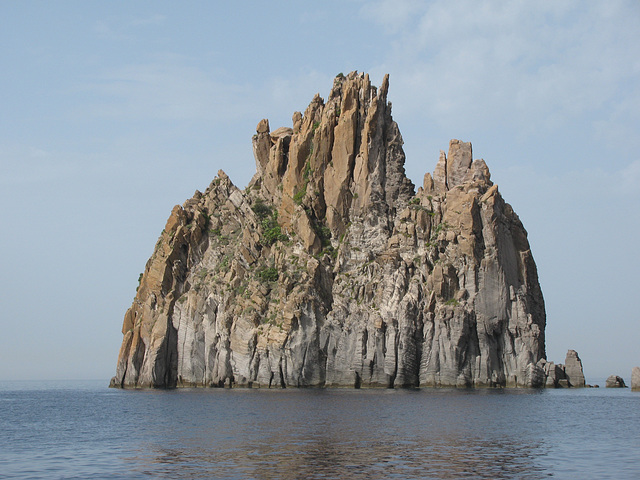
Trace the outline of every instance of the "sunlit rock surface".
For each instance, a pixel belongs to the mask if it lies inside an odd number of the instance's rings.
[[[133,304],[124,317],[123,336],[113,387],[231,386],[280,387],[325,386],[546,386],[550,371],[545,360],[545,308],[526,231],[511,206],[504,201],[483,160],[473,160],[471,144],[454,139],[418,190],[405,175],[403,141],[387,100],[389,81],[386,75],[379,89],[371,85],[368,75],[353,73],[337,76],[327,101],[316,95],[304,113],[293,113],[293,127],[271,131],[267,119],[260,121],[252,140],[257,172],[243,192],[221,171],[206,190],[174,208],[143,273]]]

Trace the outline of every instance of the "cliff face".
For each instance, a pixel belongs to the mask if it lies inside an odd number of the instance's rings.
[[[535,266],[523,225],[492,182],[485,161],[472,159],[471,144],[452,139],[446,156],[442,151],[433,175],[427,173],[418,191],[405,175],[403,141],[387,100],[388,76],[378,91],[366,75],[354,73],[336,78],[327,102],[316,95],[304,113],[293,114],[293,127],[271,131],[267,120],[260,121],[253,142],[257,171],[247,188],[241,192],[222,171],[206,190],[174,208],[143,273],[135,298],[123,321],[123,341],[112,386],[151,387],[240,385],[268,387],[303,386],[540,386],[545,384],[544,348],[545,309]]]

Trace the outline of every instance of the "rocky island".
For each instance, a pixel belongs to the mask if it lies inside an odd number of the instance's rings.
[[[403,140],[387,99],[389,84],[387,75],[378,90],[365,74],[337,75],[326,102],[317,94],[303,113],[294,112],[292,125],[271,131],[268,120],[260,121],[252,141],[257,172],[244,191],[236,187],[222,170],[203,193],[198,191],[181,206],[174,207],[141,276],[135,299],[123,318],[123,340],[112,386],[124,388],[202,386],[292,387],[544,386],[555,382],[553,366],[545,361],[545,306],[525,228],[509,204],[504,201],[483,160],[473,159],[471,143],[452,140],[418,190],[405,174]]]

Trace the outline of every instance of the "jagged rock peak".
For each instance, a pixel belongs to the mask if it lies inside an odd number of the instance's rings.
[[[432,181],[429,173],[425,177],[425,189],[427,189],[427,184],[432,185],[430,189],[440,193],[445,192],[459,185],[472,181],[482,182],[488,185],[492,185],[490,178],[490,172],[484,160],[480,159],[473,161],[472,156],[472,147],[471,143],[454,139],[450,141],[448,156],[444,151],[440,151],[440,156],[434,172]]]
[[[405,156],[402,147],[403,141],[397,125],[391,115],[391,104],[387,102],[388,74],[384,77],[380,91],[370,84],[369,75],[352,72],[345,76],[340,74],[336,77],[326,104],[319,94],[315,96],[303,114],[295,112],[293,116],[293,128],[282,127],[270,133],[268,120],[264,119],[259,122],[252,141],[257,171],[249,186],[257,186],[263,199],[278,206],[279,220],[284,228],[291,229],[305,211],[310,217],[308,221],[325,221],[334,236],[342,234],[353,216],[358,218],[368,215],[391,215],[414,195],[414,186],[404,173]]]
[[[143,273],[133,302],[123,321],[123,340],[112,385],[122,387],[224,386],[229,385],[270,387],[311,386],[544,386],[552,370],[545,359],[544,332],[546,321],[544,302],[526,232],[517,215],[501,196],[483,160],[472,160],[471,144],[452,139],[448,154],[442,153],[433,175],[427,174],[418,192],[405,174],[402,136],[390,112],[388,75],[378,90],[364,74],[354,72],[336,77],[326,102],[317,94],[303,113],[293,113],[293,125],[272,130],[267,119],[259,121],[252,139],[257,172],[244,192],[238,189],[221,170],[204,193],[198,192],[181,206],[174,207]]]

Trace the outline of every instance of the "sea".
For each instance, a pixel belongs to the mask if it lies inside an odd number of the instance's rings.
[[[466,478],[481,479],[640,479],[640,394],[626,389],[382,389],[220,389],[120,390],[107,388],[107,380],[74,382],[0,382],[0,478],[7,479],[450,479]]]

